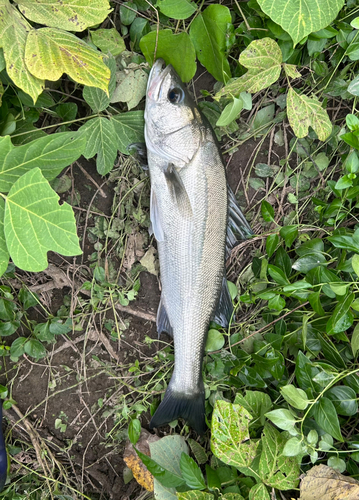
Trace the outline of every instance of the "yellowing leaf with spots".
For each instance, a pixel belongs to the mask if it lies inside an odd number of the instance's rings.
[[[59,197],[51,187],[39,168],[34,168],[26,173],[15,182],[6,198],[4,222],[4,232],[8,251],[15,265],[30,272],[40,272],[48,267],[47,254],[49,250],[68,256],[78,255],[82,253],[80,248],[76,230],[76,222],[71,206],[66,203],[58,205]]]
[[[241,77],[232,81],[223,88],[216,94],[215,98],[218,99],[222,96],[226,95],[237,96],[244,91],[255,93],[268,87],[278,79],[281,71],[282,55],[281,49],[275,41],[270,38],[265,38],[253,41],[241,54],[238,61],[249,70]]]
[[[51,27],[59,28],[70,31],[80,32],[91,26],[97,25],[103,21],[111,11],[108,0],[37,0],[18,0],[17,2],[20,10],[23,15],[32,21]]]
[[[44,89],[44,79],[35,76],[31,74],[25,63],[25,44],[31,27],[27,22],[9,2],[8,0],[0,0],[0,45],[3,49],[7,72],[9,76],[18,87],[31,96],[34,102]]]
[[[323,141],[327,139],[331,133],[332,129],[332,125],[325,109],[323,109],[319,100],[315,97],[310,98],[304,95],[298,95],[291,87],[288,92],[287,101],[287,110],[289,122],[295,134],[298,138],[302,138],[308,135],[308,129],[310,125],[318,136],[319,140]]]
[[[335,19],[339,11],[344,6],[344,0],[257,0],[263,12],[269,16],[273,21],[280,25],[283,29],[289,33],[295,45],[307,35],[326,27]]]
[[[26,65],[33,75],[39,78],[54,81],[58,80],[63,73],[67,73],[74,80],[79,83],[93,87],[97,87],[104,90],[108,96],[108,86],[110,78],[110,69],[103,63],[103,56],[73,34],[54,28],[42,28],[37,30],[32,30],[28,35],[25,52],[25,57]]]

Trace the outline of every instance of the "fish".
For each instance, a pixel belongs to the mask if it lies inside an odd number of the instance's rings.
[[[202,374],[202,365],[209,324],[211,320],[227,328],[233,311],[225,273],[225,261],[234,245],[252,234],[251,228],[238,206],[234,195],[227,184],[225,168],[214,132],[208,122],[199,110],[190,93],[172,66],[166,65],[162,59],[157,59],[150,72],[146,90],[145,123],[144,131],[151,185],[150,206],[151,229],[156,239],[160,264],[161,296],[157,314],[157,330],[159,335],[164,332],[173,337],[175,358],[173,373],[163,399],[150,421],[150,430],[182,417],[199,435],[206,431],[205,410],[205,392]]]

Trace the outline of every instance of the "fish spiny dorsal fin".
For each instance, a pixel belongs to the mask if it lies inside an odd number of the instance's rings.
[[[226,243],[226,258],[230,257],[231,250],[240,242],[245,240],[250,237],[253,233],[239,206],[234,194],[232,190],[229,185],[227,185],[228,199],[228,221]]]

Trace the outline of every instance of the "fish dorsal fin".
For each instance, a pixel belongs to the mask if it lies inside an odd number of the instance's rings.
[[[170,164],[164,172],[168,187],[174,203],[176,204],[182,216],[187,217],[192,217],[193,214],[191,204],[185,187],[180,175],[176,169],[174,165]]]
[[[159,209],[155,192],[153,188],[151,188],[150,205],[150,216],[151,224],[150,233],[151,235],[151,229],[157,241],[164,241],[164,234],[163,229],[161,223],[161,218]]]
[[[173,330],[168,317],[167,312],[163,303],[162,296],[160,302],[160,303],[158,308],[156,321],[157,327],[158,337],[160,337],[161,333],[166,332],[169,336],[173,337]]]
[[[231,297],[229,291],[226,276],[224,275],[222,283],[222,287],[221,292],[219,299],[212,321],[220,325],[224,328],[228,328],[231,319],[233,314],[233,306]]]
[[[232,249],[241,241],[245,240],[253,234],[251,229],[240,208],[233,192],[229,185],[227,185],[228,199],[228,222],[226,242],[226,255],[228,259]]]

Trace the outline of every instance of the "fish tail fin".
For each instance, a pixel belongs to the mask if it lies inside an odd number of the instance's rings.
[[[184,419],[188,424],[192,428],[199,434],[204,434],[207,428],[205,421],[205,395],[202,381],[202,390],[191,395],[173,390],[172,379],[167,389],[163,400],[160,404],[152,418],[149,425],[150,429],[167,424],[180,417]]]

